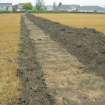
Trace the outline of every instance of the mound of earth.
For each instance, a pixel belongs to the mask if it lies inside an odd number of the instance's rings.
[[[29,18],[31,20],[37,25],[45,31],[45,33],[49,33],[49,34],[53,40],[56,40],[60,44],[70,53],[78,58],[78,60],[84,64],[86,68],[85,67],[84,72],[93,72],[97,74],[95,75],[99,75],[105,77],[105,34],[100,32],[98,32],[94,29],[83,28],[85,29],[69,27],[56,22],[53,22],[49,20],[39,17],[38,17],[31,15],[27,14],[27,15]]]

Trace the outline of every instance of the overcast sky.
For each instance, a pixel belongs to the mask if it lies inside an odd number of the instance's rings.
[[[65,4],[73,4],[86,5],[94,5],[105,6],[105,0],[44,0],[45,4],[52,4],[54,2],[58,2],[56,3],[61,2]],[[24,2],[32,2],[30,3],[35,4],[35,0],[0,0],[0,2],[11,2],[15,4],[15,3]]]

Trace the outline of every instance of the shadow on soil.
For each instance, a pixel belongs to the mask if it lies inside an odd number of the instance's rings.
[[[80,62],[85,65],[85,69],[84,67],[82,68],[81,66],[81,70],[83,70],[83,72],[92,72],[96,74],[97,75],[103,76],[105,79],[105,35],[103,33],[99,32],[98,33],[95,29],[91,29],[83,28],[85,29],[78,28],[74,28],[63,25],[59,23],[53,22],[49,20],[41,18],[42,17],[37,17],[33,15],[29,14],[27,14],[27,17],[42,29],[43,29],[44,32],[49,34],[52,39],[58,42],[59,42],[59,44],[65,48],[68,52],[77,57]]]
[[[22,23],[21,30],[21,42],[19,46],[20,46],[19,57],[19,68],[17,74],[17,76],[19,76],[21,82],[22,80],[22,83],[23,87],[21,91],[22,91],[21,96],[16,100],[18,101],[13,104],[16,105],[53,105],[53,101],[52,97],[48,94],[47,89],[47,85],[46,87],[45,81],[43,77],[43,72],[41,68],[41,67],[37,61],[36,57],[34,56],[36,55],[35,51],[35,47],[32,40],[30,39],[29,35],[29,31],[27,29],[26,25],[25,25],[23,17],[22,16],[21,25]]]

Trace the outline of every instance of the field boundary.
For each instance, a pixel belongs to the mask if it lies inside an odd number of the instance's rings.
[[[19,77],[22,82],[22,88],[23,86],[21,95],[18,99],[18,102],[16,102],[22,105],[26,104],[31,105],[54,105],[54,101],[52,97],[52,95],[51,97],[47,91],[47,87],[44,81],[45,81],[43,77],[43,72],[41,68],[41,66],[37,61],[36,56],[35,58],[36,53],[35,51],[35,47],[31,38],[30,37],[30,32],[27,28],[25,21],[25,16],[22,16],[21,23],[22,24],[21,27],[21,39],[19,55],[19,64],[18,73],[17,73]]]

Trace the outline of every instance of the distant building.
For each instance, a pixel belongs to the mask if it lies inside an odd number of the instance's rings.
[[[12,11],[13,10],[12,5],[12,3],[0,3],[0,11]]]
[[[80,8],[80,5],[69,5],[59,4],[58,7],[57,5],[55,10],[53,5],[52,7],[51,5],[47,6],[46,7],[48,11],[52,11],[65,12],[78,11],[78,8]]]
[[[58,11],[68,11],[66,12],[78,11],[78,10],[80,7],[80,5],[59,5],[57,8]]]
[[[13,10],[19,12],[25,12],[26,10],[24,7],[27,5],[31,5],[31,3],[29,2],[25,3],[21,3],[14,5],[13,6]]]
[[[61,12],[105,12],[105,7],[95,6],[86,6],[74,5],[76,4],[72,5],[67,5],[60,3],[57,7],[56,5],[56,9],[52,8],[54,7],[50,5],[48,6],[46,6],[46,7],[48,11]]]
[[[82,12],[105,12],[105,8],[104,7],[96,6],[80,6],[79,11]]]
[[[24,8],[23,8],[25,3],[18,3],[20,4],[13,5],[13,10],[18,12],[25,11]]]
[[[46,7],[47,11],[53,11],[54,9],[52,5],[47,5]]]

